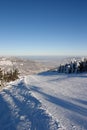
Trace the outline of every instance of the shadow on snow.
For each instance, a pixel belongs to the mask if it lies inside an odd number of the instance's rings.
[[[41,108],[41,103],[35,98],[31,95],[30,91],[25,85],[22,80],[22,82],[17,85],[14,85],[12,89],[10,90],[3,90],[3,93],[0,94],[0,107],[1,105],[0,112],[0,130],[57,130],[58,126],[57,122],[54,122],[50,116],[46,113],[46,111]],[[12,104],[13,102],[13,106]]]
[[[38,73],[38,75],[45,76],[51,76],[55,75],[62,76],[66,76],[68,78],[76,77],[87,78],[87,73],[71,73],[69,74],[65,73],[61,73],[48,71],[46,71]]]
[[[40,90],[42,89],[39,89],[39,88],[35,86],[31,86],[31,90],[34,91],[35,91],[45,97],[46,100],[59,106],[70,111],[74,112],[74,114],[73,112],[71,116],[70,113],[69,114],[70,116],[67,117],[70,118],[71,121],[71,117],[73,117],[72,120],[72,121],[77,123],[78,124],[82,126],[86,129],[87,129],[87,120],[85,119],[83,119],[87,117],[87,108],[81,106],[73,103],[65,100],[63,99],[58,98],[45,93]],[[85,104],[87,104],[87,102],[80,100],[76,100],[79,102]],[[78,119],[77,120],[77,115],[75,113],[79,114],[78,115]],[[83,116],[84,118],[82,118]]]

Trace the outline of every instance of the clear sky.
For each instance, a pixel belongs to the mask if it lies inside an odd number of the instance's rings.
[[[0,55],[87,55],[87,0],[0,0]]]

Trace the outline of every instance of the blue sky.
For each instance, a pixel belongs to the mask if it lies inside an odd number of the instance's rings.
[[[87,1],[85,0],[1,0],[0,3],[0,55],[87,55]]]

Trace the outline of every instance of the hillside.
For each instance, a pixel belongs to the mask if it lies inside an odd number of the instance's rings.
[[[2,92],[0,92],[0,104],[1,108],[0,109],[0,130],[57,130],[58,128],[58,122],[54,120],[50,114],[48,113],[46,109],[43,109],[41,102],[37,98],[33,96],[32,91],[31,92],[29,85],[28,87],[25,81],[24,80],[26,79],[22,79],[20,80],[10,84],[4,88]]]
[[[41,62],[37,61],[24,58],[20,57],[0,57],[0,68],[1,68],[6,71],[11,70],[9,69],[17,68],[19,71],[21,76],[32,74],[40,72],[48,69],[50,67],[46,67],[48,66],[42,64]]]
[[[41,73],[34,75],[25,76],[25,77],[13,83],[8,84],[0,93],[0,106],[2,106],[0,109],[0,130],[21,130],[58,130],[87,130],[87,74],[59,74],[55,72],[44,72],[46,73]]]

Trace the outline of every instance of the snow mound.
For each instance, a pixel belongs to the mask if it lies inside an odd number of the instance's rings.
[[[43,109],[41,104],[40,101],[33,96],[29,88],[30,87],[26,85],[23,79],[11,85],[10,83],[10,87],[9,87],[5,89],[1,92],[0,93],[0,107],[1,105],[0,112],[0,130],[57,130],[58,128],[58,122],[53,119],[46,111],[46,110]]]

